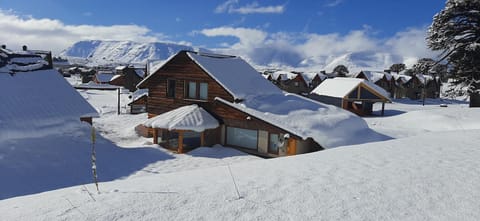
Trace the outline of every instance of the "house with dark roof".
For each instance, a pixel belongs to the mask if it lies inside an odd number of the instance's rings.
[[[382,104],[381,116],[384,114],[385,103],[391,102],[389,93],[377,85],[364,79],[354,78],[346,78],[338,77],[331,79],[327,79],[310,93],[310,98],[321,102],[337,106],[362,116],[371,115],[373,110],[373,104],[380,101]]]
[[[136,85],[143,79],[144,71],[137,69],[132,66],[119,66],[115,68],[115,76],[111,78],[109,83],[113,85],[122,86],[132,92],[136,90]]]
[[[384,139],[384,137],[372,131],[362,119],[337,107],[323,104],[294,94],[284,93],[259,74],[256,70],[241,58],[236,56],[210,54],[186,51],[181,51],[169,59],[159,68],[136,86],[141,89],[148,89],[147,106],[148,120],[144,124],[154,136],[154,141],[179,152],[202,144],[208,146],[219,144],[236,148],[249,153],[272,157],[299,154],[338,146]],[[219,124],[206,119],[205,113],[211,115]],[[186,120],[180,116],[190,116]],[[175,122],[183,122],[179,127]],[[186,115],[184,111],[193,111]],[[186,140],[196,142],[189,144]],[[164,123],[171,120],[171,124]]]

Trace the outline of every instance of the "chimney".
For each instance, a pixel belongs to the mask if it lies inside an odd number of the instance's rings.
[[[23,51],[27,51],[27,46],[25,45],[23,45],[22,48]]]

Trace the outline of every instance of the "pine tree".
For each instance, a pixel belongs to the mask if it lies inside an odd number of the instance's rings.
[[[346,74],[350,73],[349,72],[348,68],[344,65],[340,65],[336,66],[333,70],[333,72],[337,74],[338,77],[346,77]]]
[[[446,59],[451,67],[450,73],[455,79],[456,84],[466,87],[470,97],[470,107],[480,107],[480,0],[448,0],[444,9],[434,16],[433,21],[428,31],[427,42],[430,49],[438,51],[442,51],[441,60]]]
[[[394,64],[390,66],[390,71],[395,72],[398,74],[400,72],[406,69],[406,65],[402,63],[396,63],[398,64]]]
[[[422,58],[418,60],[416,64],[413,65],[412,70],[414,73],[415,74],[428,74],[431,70],[431,69],[435,64],[436,63],[433,59],[429,58]]]

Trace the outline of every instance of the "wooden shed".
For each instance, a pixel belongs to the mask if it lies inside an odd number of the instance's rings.
[[[385,103],[391,102],[388,92],[382,88],[364,79],[356,78],[342,78],[329,79],[326,80],[311,92],[309,96],[312,99],[325,103],[337,106],[362,116],[372,114],[373,104],[377,102],[382,102],[382,108],[381,115],[384,115],[384,111]]]

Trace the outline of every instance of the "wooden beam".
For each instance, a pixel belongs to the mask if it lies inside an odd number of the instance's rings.
[[[153,128],[153,142],[154,144],[158,144],[158,132],[157,128]]]
[[[199,144],[203,147],[205,144],[205,136],[204,135],[205,131],[202,131],[200,135],[200,140],[201,144]]]
[[[382,105],[381,116],[384,116],[385,102],[382,102]]]
[[[179,153],[183,153],[183,133],[185,132],[181,131],[178,131],[178,148],[177,152]]]
[[[117,101],[117,115],[120,115],[120,88],[118,88]]]

